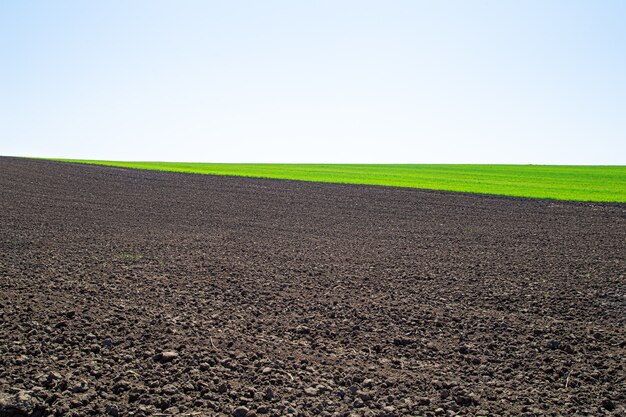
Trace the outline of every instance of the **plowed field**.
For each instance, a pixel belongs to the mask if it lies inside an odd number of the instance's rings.
[[[0,415],[136,416],[191,415],[452,416],[625,415],[626,281],[624,275],[626,232],[626,205],[562,202],[373,186],[344,185],[157,172],[0,157]]]

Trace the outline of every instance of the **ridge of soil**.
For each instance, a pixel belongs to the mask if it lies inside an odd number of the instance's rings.
[[[578,203],[383,187],[169,173],[0,157],[0,415],[135,416],[233,415],[238,416],[454,416],[625,415],[626,286],[625,282],[626,204]]]

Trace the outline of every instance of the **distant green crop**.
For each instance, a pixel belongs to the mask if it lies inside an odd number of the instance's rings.
[[[206,163],[139,162],[56,159],[60,161],[140,169],[218,175],[270,178],[337,183],[380,185],[502,195],[537,198],[603,202],[626,202],[626,166],[558,166],[536,165],[471,165],[429,164],[407,165],[351,164],[228,164]]]

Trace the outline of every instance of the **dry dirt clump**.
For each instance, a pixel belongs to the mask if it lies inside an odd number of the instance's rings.
[[[163,173],[0,157],[0,416],[358,416],[461,416],[625,415],[626,292],[624,274],[626,205],[558,202],[392,188]]]

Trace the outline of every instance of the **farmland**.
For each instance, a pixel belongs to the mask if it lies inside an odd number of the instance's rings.
[[[403,188],[174,173],[5,157],[0,158],[0,415],[46,415],[165,416],[220,415],[240,416],[454,416],[623,415],[626,398],[623,390],[626,290],[624,278],[625,205],[528,199]]]
[[[283,179],[337,183],[379,185],[501,195],[549,199],[606,202],[626,202],[626,166],[556,166],[534,165],[452,165],[448,164],[422,165],[316,164],[235,164],[107,161],[61,159],[61,161],[104,165],[129,168],[203,174]]]

